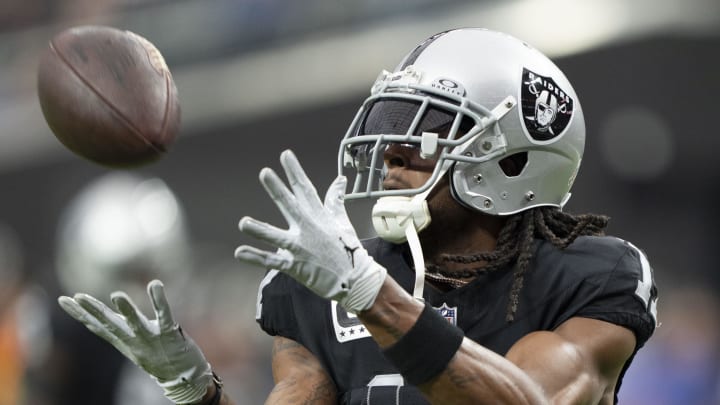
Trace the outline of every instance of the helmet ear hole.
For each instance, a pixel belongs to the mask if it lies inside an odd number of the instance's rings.
[[[528,152],[526,151],[524,152],[520,152],[504,158],[498,162],[499,166],[507,177],[516,177],[520,175],[527,164],[528,156]]]

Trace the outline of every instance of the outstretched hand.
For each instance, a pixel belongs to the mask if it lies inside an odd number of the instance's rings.
[[[164,390],[166,396],[175,403],[182,404],[195,403],[203,398],[213,377],[210,365],[199,348],[190,337],[185,335],[174,319],[164,292],[163,284],[157,279],[148,283],[147,290],[155,313],[156,319],[148,319],[124,292],[115,292],[110,296],[117,312],[90,295],[79,293],[72,297],[62,296],[58,299],[60,306],[70,315],[83,324],[90,330],[107,341],[134,363],[151,375]]]
[[[239,224],[240,231],[279,248],[273,252],[262,250],[252,246],[243,245],[236,249],[235,257],[245,262],[285,272],[320,296],[338,301],[346,310],[357,312],[367,309],[372,305],[386,276],[386,270],[371,258],[361,244],[345,210],[344,195],[347,180],[344,176],[338,176],[329,187],[323,202],[293,153],[288,150],[281,154],[280,160],[288,180],[290,190],[272,169],[266,168],[262,169],[259,176],[262,184],[289,224],[289,229],[285,230],[249,217],[242,218]]]

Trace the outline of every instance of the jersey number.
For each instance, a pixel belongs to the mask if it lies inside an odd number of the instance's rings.
[[[653,296],[653,284],[654,286],[652,269],[644,253],[639,249],[633,245],[627,242],[639,255],[641,263],[642,271],[641,278],[638,283],[635,293],[643,302],[647,310],[651,315],[657,327],[657,296]]]

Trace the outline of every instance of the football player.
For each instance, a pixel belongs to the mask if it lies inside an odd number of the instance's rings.
[[[292,152],[286,150],[280,157],[288,185],[271,168],[260,171],[260,181],[289,224],[286,230],[245,216],[239,223],[240,231],[278,248],[272,251],[242,245],[234,253],[239,260],[270,269],[259,288],[257,318],[261,327],[274,338],[272,369],[276,384],[266,403],[359,404],[570,404],[613,404],[623,376],[637,350],[648,340],[656,326],[656,291],[647,257],[630,243],[603,234],[608,218],[597,215],[574,215],[563,211],[583,155],[585,129],[582,109],[575,91],[556,65],[530,45],[504,34],[480,29],[457,29],[433,35],[410,52],[393,72],[382,72],[340,144],[338,175],[322,201]],[[201,351],[174,322],[160,281],[147,286],[157,317],[149,321],[121,291],[112,295],[117,311],[84,294],[60,298],[60,304],[73,316],[113,344],[155,378],[175,403],[231,404]],[[347,216],[343,201],[360,198],[378,198],[371,216],[379,238],[360,242]],[[353,170],[356,178],[348,191],[345,170]]]

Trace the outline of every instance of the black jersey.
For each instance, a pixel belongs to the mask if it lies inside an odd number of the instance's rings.
[[[506,313],[513,276],[510,269],[484,273],[463,287],[443,292],[426,283],[423,297],[450,322],[463,330],[466,337],[501,355],[505,355],[509,348],[522,337],[533,331],[552,331],[571,317],[586,317],[610,322],[633,330],[637,341],[636,350],[642,346],[654,331],[656,291],[647,259],[637,248],[617,237],[580,237],[566,249],[560,250],[545,240],[537,240],[535,253],[525,278],[514,322],[506,322]],[[284,336],[306,346],[319,360],[336,383],[341,404],[427,404],[416,388],[407,385],[398,371],[386,358],[359,320],[336,303],[319,297],[287,275],[274,270],[269,272],[261,284],[258,298],[257,319],[263,330],[272,335]],[[414,284],[414,272],[406,260],[407,245],[396,245],[377,239],[363,241],[369,253],[406,291],[411,292]]]

